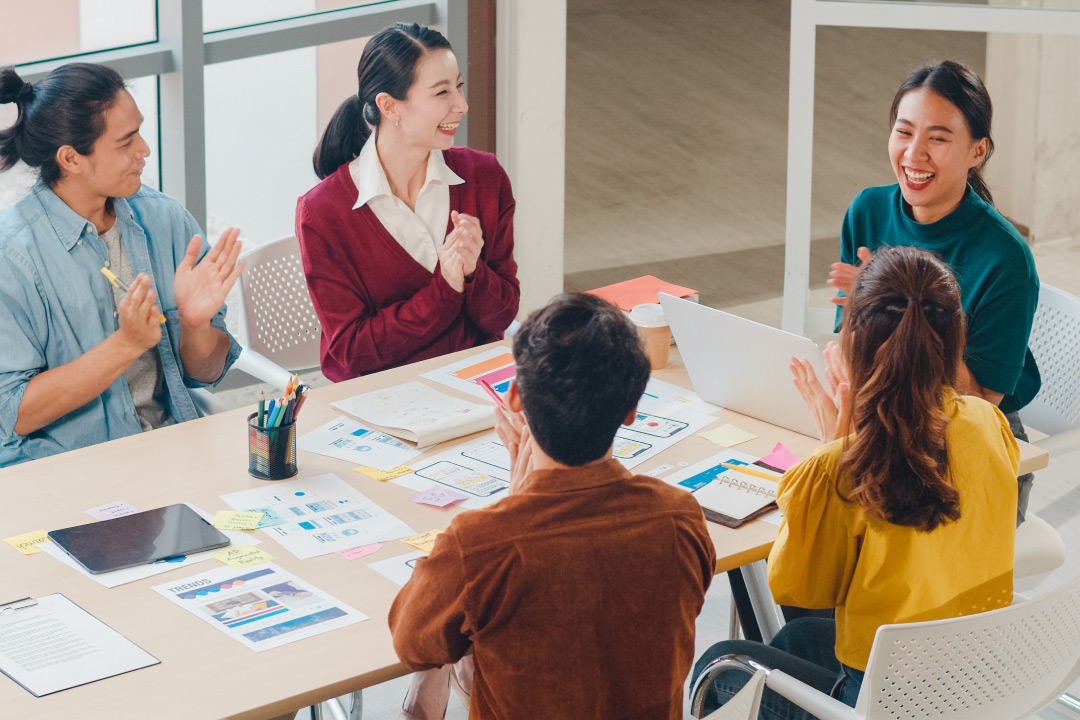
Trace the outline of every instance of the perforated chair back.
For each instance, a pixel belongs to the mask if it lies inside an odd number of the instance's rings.
[[[316,367],[320,364],[319,346],[321,327],[308,292],[297,237],[290,236],[251,250],[239,258],[248,264],[241,278],[241,301],[240,344],[268,358],[288,370]]]
[[[1002,609],[954,619],[884,626],[878,629],[854,715],[869,720],[905,718],[948,718],[953,719],[1026,718],[1056,700],[1080,674],[1080,578],[1043,596]]]
[[[1038,365],[1042,379],[1042,387],[1035,399],[1020,412],[1025,425],[1035,428],[1049,435],[1054,435],[1080,426],[1080,299],[1051,286],[1042,285],[1028,345]]]

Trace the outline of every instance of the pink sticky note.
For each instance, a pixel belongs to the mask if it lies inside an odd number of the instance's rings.
[[[84,511],[85,513],[98,520],[106,520],[121,517],[139,512],[136,508],[123,501],[117,501]]]
[[[349,560],[360,558],[374,553],[383,547],[381,543],[376,543],[338,551],[335,553]]]
[[[771,453],[756,462],[776,469],[782,472],[786,471],[801,461],[782,444],[778,442]]]
[[[468,498],[468,496],[448,488],[437,487],[433,487],[426,491],[410,498],[410,501],[442,508],[464,500]]]

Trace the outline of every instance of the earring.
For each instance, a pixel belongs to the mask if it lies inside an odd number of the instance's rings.
[[[394,124],[395,127],[400,127],[400,123],[398,119],[395,119]]]

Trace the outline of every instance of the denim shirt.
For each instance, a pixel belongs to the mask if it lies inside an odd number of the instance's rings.
[[[107,251],[93,224],[77,214],[48,187],[40,182],[13,204],[0,210],[0,467],[35,459],[142,432],[126,380],[121,376],[97,398],[26,436],[15,433],[19,407],[28,382],[38,373],[71,362],[105,340],[119,328],[109,283],[100,271],[107,259]],[[167,391],[167,408],[178,423],[199,417],[187,389],[207,385],[184,376],[180,352],[180,320],[173,294],[174,276],[192,236],[201,232],[193,217],[176,201],[145,186],[128,199],[113,198],[112,203],[134,274],[148,274],[166,320],[158,347]],[[232,336],[222,377],[238,356],[241,348]],[[225,332],[225,306],[211,320],[213,326]],[[200,258],[210,249],[205,240]]]

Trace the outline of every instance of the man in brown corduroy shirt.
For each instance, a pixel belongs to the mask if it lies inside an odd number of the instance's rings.
[[[396,652],[414,672],[455,663],[472,650],[475,670],[470,705],[471,719],[682,719],[682,685],[693,661],[695,622],[713,574],[715,555],[699,505],[690,494],[650,477],[630,475],[610,454],[618,425],[632,421],[650,370],[634,327],[620,310],[593,295],[563,295],[530,316],[513,341],[518,373],[497,429],[513,460],[510,495],[491,507],[459,514],[398,595],[388,616]]]

